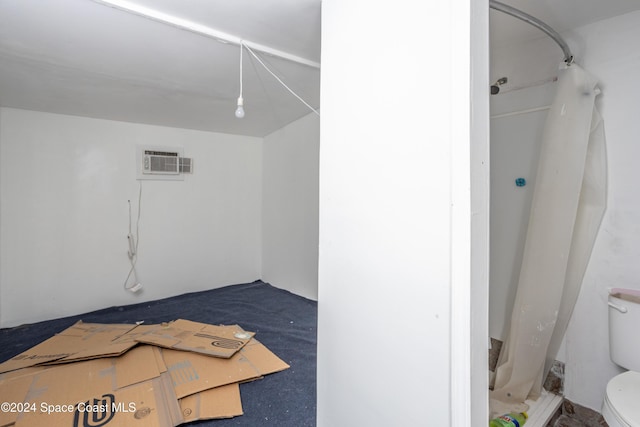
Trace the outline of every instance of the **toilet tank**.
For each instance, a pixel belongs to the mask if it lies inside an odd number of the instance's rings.
[[[609,295],[609,333],[610,355],[611,360],[618,365],[626,369],[633,371],[640,372],[640,340],[637,333],[640,329],[640,290],[614,288]]]

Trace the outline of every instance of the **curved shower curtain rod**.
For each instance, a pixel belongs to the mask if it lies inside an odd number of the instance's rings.
[[[568,45],[562,37],[552,28],[545,23],[534,17],[520,10],[494,0],[489,0],[490,8],[497,10],[512,16],[530,24],[538,28],[552,38],[561,48],[564,54],[564,62],[569,65],[573,63],[574,57]]]

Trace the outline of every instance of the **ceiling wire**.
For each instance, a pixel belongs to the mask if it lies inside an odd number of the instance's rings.
[[[215,39],[221,42],[235,44],[240,46],[242,52],[243,47],[285,88],[301,102],[317,115],[320,116],[319,112],[298,95],[281,80],[256,54],[253,49],[287,60],[319,69],[321,64],[267,46],[241,39],[237,37],[200,24],[164,13],[160,11],[144,7],[127,0],[92,0],[95,2],[108,6],[177,28]],[[243,100],[241,95],[238,99],[238,111],[242,109]],[[242,74],[242,61],[240,65]],[[243,110],[241,116],[244,117]]]
[[[249,62],[257,79],[260,84],[260,87],[268,103],[274,106],[276,105],[270,92],[267,90],[265,82],[265,73],[258,70],[257,61],[251,56],[249,56]],[[279,113],[279,109],[275,108],[269,108],[268,111],[278,123],[286,124],[286,120]]]
[[[241,42],[241,46],[244,46],[247,50],[277,81],[293,95],[306,106],[317,115],[320,116],[320,113],[314,108],[310,105],[290,88],[262,61],[246,43]]]

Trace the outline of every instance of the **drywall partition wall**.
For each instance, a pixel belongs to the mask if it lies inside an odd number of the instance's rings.
[[[1,256],[2,252],[2,248],[1,243],[3,239],[2,222],[2,215],[3,217],[2,206],[3,204],[2,197],[3,192],[1,183],[2,184],[4,177],[2,173],[2,163],[1,161],[3,156],[2,151],[1,139],[2,131],[2,127],[4,113],[4,109],[0,107],[0,279],[1,281],[2,267]],[[3,318],[2,297],[1,286],[0,289],[0,327],[2,327],[1,319]]]
[[[320,119],[314,112],[265,137],[263,146],[262,215],[262,278],[273,285],[317,301],[318,265],[318,206],[319,154],[319,127]]]
[[[471,419],[468,406],[470,375],[458,374],[469,370],[459,359],[469,356],[469,279],[470,169],[469,102],[470,63],[469,2],[458,0],[447,2],[324,0],[322,13],[322,108],[320,158],[319,323],[318,350],[318,426],[365,426],[468,426]],[[486,418],[475,422],[485,426]]]
[[[3,109],[0,134],[1,158],[0,265],[1,327],[9,326],[93,310],[107,306],[132,303],[235,283],[251,281],[260,277],[261,146],[262,139],[9,109]],[[184,154],[194,159],[194,173],[181,181],[143,181],[142,186],[138,276],[144,287],[139,296],[123,290],[123,283],[130,267],[127,256],[128,200],[132,202],[134,221],[137,214],[138,183],[135,168],[136,144],[184,147]]]
[[[473,1],[471,5],[470,25],[471,29],[471,64],[470,110],[471,118],[470,137],[471,205],[470,288],[469,296],[470,326],[470,351],[469,372],[459,369],[460,375],[467,375],[471,378],[469,395],[470,401],[470,413],[461,414],[469,417],[471,427],[482,427],[488,418],[488,373],[485,369],[489,364],[487,338],[489,327],[488,323],[490,258],[490,152],[490,102],[485,83],[489,80],[489,10],[487,1]],[[453,353],[466,353],[452,348]],[[464,316],[460,316],[462,322],[467,321]],[[459,425],[465,425],[462,419]]]
[[[640,289],[640,265],[637,260],[640,255],[640,203],[636,184],[640,178],[636,160],[640,157],[640,146],[637,142],[640,134],[640,123],[637,119],[639,112],[637,101],[640,96],[640,83],[636,80],[640,72],[640,51],[636,42],[640,37],[640,11],[631,13],[574,29],[563,34],[572,48],[579,63],[599,80],[602,91],[596,102],[603,117],[607,142],[608,174],[608,193],[607,208],[574,311],[565,336],[565,397],[579,404],[600,411],[607,381],[621,370],[610,361],[608,344],[607,287],[623,287]],[[521,46],[510,46],[494,51],[493,75],[502,74],[498,67],[525,62],[529,51]],[[518,71],[539,80],[543,64],[558,58],[557,47],[549,46],[549,50],[541,50],[537,62],[541,66]]]

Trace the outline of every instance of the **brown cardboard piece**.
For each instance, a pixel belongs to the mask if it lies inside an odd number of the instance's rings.
[[[217,358],[195,353],[168,349],[163,349],[161,353],[165,364],[172,379],[177,398],[182,398],[206,390],[223,386],[234,383],[244,382],[261,378],[265,375],[287,369],[289,366],[254,338],[239,352],[229,359]]]
[[[47,363],[67,363],[101,357],[118,356],[138,344],[134,339],[122,338],[139,326],[135,325],[125,324],[92,324],[79,321],[74,325],[7,361],[0,364],[0,373]]]
[[[15,420],[15,427],[54,427],[107,425],[111,427],[127,427],[133,425],[147,427],[175,427],[184,421],[168,374],[157,365],[153,348],[145,346],[134,349],[124,357],[102,358],[56,366],[34,371],[29,375],[16,375],[5,384],[10,391],[9,402],[22,402]],[[29,386],[25,395],[24,384],[28,379]]]
[[[174,385],[176,396],[180,398],[205,390],[233,383],[259,378],[262,374],[244,359],[234,357],[230,359],[223,359],[189,352],[166,349],[162,349],[163,358]]]
[[[290,366],[279,358],[265,346],[256,339],[254,337],[240,352],[240,357],[246,358],[253,367],[260,372],[262,376],[282,371],[288,369]]]
[[[0,412],[0,427],[11,425],[15,422],[20,411],[24,396],[27,394],[34,374],[43,370],[44,368],[36,367],[38,368],[27,368],[2,374],[0,374],[0,402],[9,404],[10,406],[4,407]]]
[[[198,420],[230,418],[237,416],[243,415],[239,384],[235,383],[210,389],[179,399],[180,406],[182,410],[182,414],[185,422],[189,422]]]
[[[265,375],[288,369],[288,365],[253,337],[238,353],[228,359],[217,358],[190,352],[167,349],[162,349],[161,353],[174,387],[175,393],[179,400],[185,422],[198,420],[228,418],[242,415],[243,411],[238,383],[260,379]]]
[[[12,425],[16,427],[84,427],[100,425],[115,427],[134,425],[144,427],[172,427],[184,422],[202,419],[227,418],[243,414],[238,383],[261,378],[265,375],[290,367],[248,333],[238,326],[216,326],[183,320],[178,320],[168,324],[147,326],[87,324],[80,322],[40,344],[0,365],[0,388],[0,397],[3,402],[15,402],[17,411],[0,412],[0,427]],[[200,342],[191,340],[195,333],[207,335],[204,342],[211,346],[211,335],[222,338],[233,336],[233,340],[242,342],[222,349],[233,354],[227,358],[213,357],[199,351]],[[139,338],[152,336],[162,338],[156,331],[188,332],[178,336],[178,347],[189,348],[189,351],[138,344]],[[79,408],[78,404],[103,410],[90,412]]]
[[[245,331],[237,325],[229,326],[216,326],[180,319],[167,324],[158,325],[151,330],[135,338],[138,342],[155,345],[176,350],[189,351],[222,358],[229,358],[242,348],[252,337],[254,333]]]

